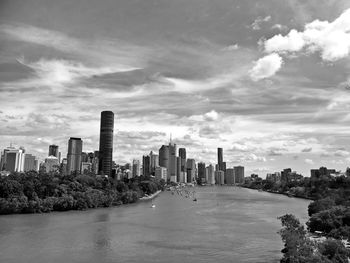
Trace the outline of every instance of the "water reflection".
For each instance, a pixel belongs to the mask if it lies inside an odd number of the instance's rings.
[[[105,212],[106,213],[97,214],[94,222],[99,223],[99,225],[95,230],[93,237],[94,249],[97,250],[107,250],[111,249],[111,239],[109,227],[110,225],[108,224],[110,217],[109,213]]]

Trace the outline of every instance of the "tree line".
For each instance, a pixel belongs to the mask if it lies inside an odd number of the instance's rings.
[[[111,178],[103,177],[99,177],[92,174],[88,175],[76,174],[68,175],[64,175],[60,173],[48,173],[42,172],[30,171],[23,173],[14,173],[7,176],[0,177],[0,214],[25,213],[45,213],[53,211],[82,210],[91,208],[117,206],[123,204],[133,203],[146,194],[150,195],[164,188],[165,181],[143,176],[130,179],[118,180]]]

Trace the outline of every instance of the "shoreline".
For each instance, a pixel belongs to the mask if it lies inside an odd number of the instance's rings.
[[[159,190],[158,191],[149,196],[146,196],[139,198],[138,202],[139,201],[145,201],[154,199],[155,197],[159,195],[159,194],[163,191]]]
[[[291,198],[296,198],[308,200],[312,201],[316,200],[310,197],[297,196],[288,194],[289,193],[282,193],[270,191],[268,191],[261,189],[252,188],[245,186],[242,185],[241,187],[249,189],[255,190],[257,191],[262,190],[262,192],[270,193],[275,194],[283,195],[287,196]]]

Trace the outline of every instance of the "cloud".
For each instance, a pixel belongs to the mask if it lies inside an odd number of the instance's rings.
[[[346,157],[350,155],[350,153],[348,151],[342,150],[337,150],[334,154],[335,156],[342,157]]]
[[[310,159],[306,159],[303,161],[307,164],[312,165],[314,164],[314,161]]]
[[[312,22],[305,25],[304,30],[300,32],[294,29],[293,29],[285,36],[277,35],[265,41],[264,45],[265,47],[265,51],[269,53],[274,52],[281,53],[298,52],[304,49],[306,52],[311,53],[320,52],[322,60],[333,62],[346,57],[350,54],[350,9],[348,9],[332,22],[326,21],[315,20]]]
[[[257,81],[261,79],[268,78],[274,75],[281,67],[283,63],[283,60],[281,56],[276,53],[272,53],[256,61],[254,67],[250,70],[249,74],[252,79],[252,80]]]
[[[254,30],[257,31],[255,30],[260,30],[261,28],[261,26],[262,24],[271,20],[271,16],[266,16],[265,18],[259,17],[256,19],[255,20],[251,25],[250,27]]]
[[[312,147],[308,148],[301,149],[303,150],[300,152],[311,152],[312,151]]]
[[[239,45],[237,44],[233,44],[228,46],[222,49],[225,51],[234,51],[238,49],[239,49]]]
[[[272,26],[271,29],[276,29],[280,31],[284,31],[288,29],[288,27],[284,25],[278,24],[276,24]]]
[[[204,120],[210,121],[214,121],[218,119],[219,115],[215,110],[211,110],[213,111],[208,112],[205,114],[204,115]]]

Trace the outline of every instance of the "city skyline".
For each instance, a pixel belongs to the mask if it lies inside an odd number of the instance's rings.
[[[151,151],[157,153],[160,145],[167,144],[170,132],[177,147],[185,147],[187,156],[198,161],[215,164],[217,159],[217,147],[223,148],[227,167],[244,164],[247,174],[254,173],[261,175],[289,167],[307,176],[311,169],[324,166],[344,171],[350,165],[349,106],[349,40],[350,3],[346,1],[309,1],[305,3],[296,0],[278,1],[229,1],[211,2],[194,0],[188,1],[148,1],[142,4],[137,1],[87,1],[83,4],[70,1],[58,1],[49,5],[39,0],[19,1],[1,2],[0,40],[2,44],[0,70],[0,148],[4,149],[12,142],[29,150],[34,155],[44,159],[47,155],[48,145],[58,145],[63,157],[67,154],[66,144],[69,137],[79,137],[84,141],[84,151],[90,152],[99,149],[99,112],[108,109],[115,113],[114,147],[113,160],[119,163],[126,163]]]

